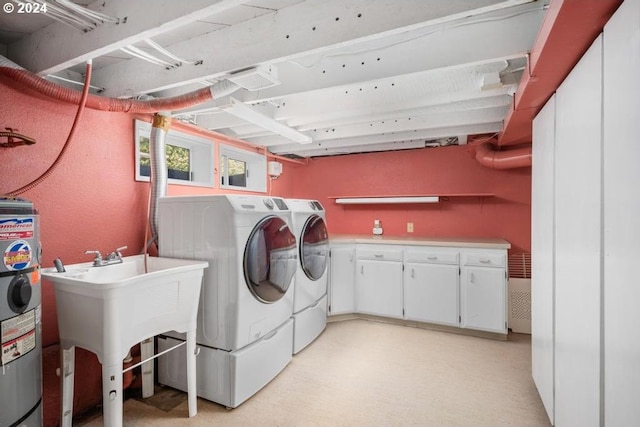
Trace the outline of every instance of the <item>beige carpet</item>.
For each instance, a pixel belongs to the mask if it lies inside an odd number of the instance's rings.
[[[188,419],[186,399],[168,412],[135,399],[128,399],[124,405],[124,426],[132,426],[441,426],[519,426],[551,426],[531,379],[530,335],[511,334],[507,342],[364,320],[347,320],[329,324],[323,334],[312,344],[296,356],[280,375],[263,389],[236,409],[230,410],[202,399],[198,400],[198,416]],[[78,426],[97,427],[102,425],[102,416],[73,423]]]

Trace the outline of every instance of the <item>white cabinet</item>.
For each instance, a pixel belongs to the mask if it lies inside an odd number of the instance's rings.
[[[532,210],[531,225],[532,287],[531,292],[532,376],[550,420],[554,425],[554,289],[555,285],[554,256],[554,198],[555,126],[555,96],[554,94],[533,121],[532,168]]]
[[[332,245],[330,249],[330,254],[329,303],[329,315],[353,313],[355,312],[355,245]]]
[[[601,423],[601,317],[602,269],[601,215],[602,157],[602,37],[599,36],[556,91],[555,180],[555,248],[555,305],[554,390],[555,400],[554,421],[557,426],[599,427]]]
[[[640,178],[638,135],[640,131],[640,39],[640,0],[625,0],[604,28],[604,45],[603,162],[603,265],[604,271],[602,324],[604,384],[604,426],[640,426],[640,340],[638,336],[640,291],[637,266],[640,255],[640,224],[637,217],[640,207],[640,193],[637,188]]]
[[[456,241],[450,245],[442,245],[442,241],[434,241],[433,245],[395,241],[391,243],[332,243],[330,263],[329,315],[357,313],[465,328],[507,335],[506,309],[507,305],[507,254],[508,242],[497,240],[488,244],[486,240],[476,243]]]
[[[424,248],[405,248],[404,257],[405,262],[403,279],[404,289],[404,314],[406,319],[455,326],[459,326],[459,282],[460,272],[458,251],[445,248],[434,249]]]
[[[461,327],[507,334],[506,311],[507,302],[506,295],[506,251],[478,251],[468,251],[463,253],[463,264],[461,270],[461,296],[460,305]]]
[[[403,317],[402,268],[402,248],[378,245],[361,245],[356,248],[356,311],[360,313],[399,318]]]

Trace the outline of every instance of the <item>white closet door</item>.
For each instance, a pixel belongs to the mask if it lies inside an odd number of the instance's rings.
[[[553,390],[554,374],[554,248],[554,180],[555,120],[555,94],[546,104],[533,121],[532,174],[532,216],[531,220],[532,286],[531,302],[532,306],[532,376],[550,420],[553,424],[554,398]]]
[[[639,337],[640,317],[640,283],[637,278],[640,259],[640,191],[638,187],[640,183],[640,0],[626,0],[609,21],[604,30],[604,257],[605,281],[604,292],[605,422],[605,426],[640,426],[640,341]]]
[[[602,89],[602,36],[599,36],[556,92],[555,203],[555,426],[560,427],[600,427],[601,407],[601,260],[601,233]]]

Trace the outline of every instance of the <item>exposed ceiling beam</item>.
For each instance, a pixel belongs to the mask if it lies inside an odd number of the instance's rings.
[[[536,31],[545,14],[543,8],[536,2],[488,13],[480,17],[470,18],[455,26],[442,25],[438,32],[433,28],[418,28],[385,38],[384,48],[365,42],[354,43],[324,54],[308,55],[283,61],[279,58],[273,58],[281,84],[258,92],[240,91],[233,96],[244,102],[261,102],[301,93],[307,93],[338,86],[355,85],[387,79],[402,75],[478,63],[501,60],[510,61],[525,58],[536,36]],[[159,92],[157,96],[173,96],[189,91],[184,86]],[[483,40],[471,49],[459,40]],[[214,101],[207,106],[214,106],[226,101]],[[513,34],[506,39],[503,34]]]
[[[428,99],[422,99],[420,103],[413,103],[409,101],[405,104],[384,105],[372,106],[368,108],[345,108],[338,111],[301,112],[299,116],[289,119],[276,114],[275,119],[285,120],[288,125],[294,126],[299,130],[304,131],[332,126],[339,126],[362,122],[368,123],[379,120],[404,118],[408,116],[416,116],[457,111],[464,111],[509,105],[512,101],[512,97],[508,94],[511,88],[506,87],[476,94],[469,93],[434,96]]]
[[[298,144],[270,144],[269,151],[276,154],[296,154],[306,156],[316,155],[347,150],[352,147],[350,152],[362,151],[364,146],[379,144],[389,144],[413,141],[420,141],[423,147],[426,140],[430,140],[447,137],[454,135],[465,135],[498,132],[501,128],[502,122],[480,124],[438,128],[383,135],[377,135],[362,137],[358,137],[311,143],[303,146]]]
[[[307,132],[315,141],[319,141],[344,138],[349,138],[358,135],[374,135],[384,133],[401,132],[406,131],[447,127],[452,127],[467,124],[476,124],[497,122],[501,122],[504,118],[506,107],[502,106],[476,111],[452,112],[410,117],[396,120],[395,119],[349,125],[333,128],[318,129],[314,131]]]
[[[202,65],[165,70],[151,64],[142,64],[138,61],[127,61],[97,70],[94,74],[96,84],[107,88],[106,95],[113,96],[152,92],[194,82],[203,78],[216,78],[231,70],[237,70],[258,64],[288,60],[306,54],[321,55],[328,50],[434,25],[519,4],[528,3],[532,0],[447,0],[403,0],[401,4],[394,0],[377,0],[375,9],[371,7],[370,0],[309,0],[266,15],[191,39],[171,46],[171,50],[182,57],[202,59]],[[211,46],[207,51],[203,51],[201,46]],[[128,75],[126,81],[117,76]]]
[[[134,2],[126,0],[99,1],[94,7],[100,12],[127,21],[116,24],[105,24],[91,31],[85,33],[56,22],[8,46],[8,57],[25,68],[41,75],[52,74],[99,56],[107,54],[120,48],[189,24],[243,3],[243,0],[200,0],[176,1],[138,0]],[[121,73],[118,78],[123,78]]]

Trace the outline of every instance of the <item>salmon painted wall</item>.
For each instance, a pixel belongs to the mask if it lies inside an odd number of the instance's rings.
[[[446,147],[338,156],[311,159],[308,166],[286,165],[285,170],[294,169],[295,178],[293,193],[296,198],[316,198],[326,207],[328,232],[338,234],[371,234],[375,218],[381,220],[385,235],[399,236],[454,237],[483,237],[502,238],[512,243],[511,253],[530,252],[531,168],[497,171],[482,166],[473,158],[473,148],[465,146]],[[440,195],[449,197],[440,203],[413,205],[336,205],[332,197],[367,196],[392,196],[397,195]],[[452,195],[490,193],[494,197],[457,197]],[[414,233],[407,233],[407,222],[414,222]]]
[[[125,255],[141,253],[144,240],[149,184],[135,181],[134,148],[134,116],[123,113],[110,113],[86,109],[67,154],[52,175],[38,186],[20,196],[33,202],[40,215],[41,240],[43,248],[43,266],[50,267],[58,256],[66,264],[90,261],[92,257],[84,254],[85,250],[109,251],[121,246],[128,246]],[[36,145],[11,148],[0,148],[0,194],[6,194],[30,182],[42,174],[54,161],[62,147],[72,124],[77,107],[51,100],[17,86],[10,80],[0,76],[0,128],[11,127],[23,134],[36,139]],[[52,285],[46,281],[42,281],[42,301],[44,404],[45,426],[57,426],[59,414],[59,380],[54,371],[58,366],[58,334],[55,301]],[[76,414],[101,402],[101,385],[100,366],[93,354],[78,349],[76,357],[76,388],[74,407]],[[293,177],[284,175],[273,182],[270,188],[272,195],[289,196],[293,186]],[[173,185],[168,188],[167,195],[221,193],[219,189]],[[194,133],[213,139],[215,134],[195,130],[190,126],[177,123],[171,128]],[[226,144],[234,142],[220,137]]]

